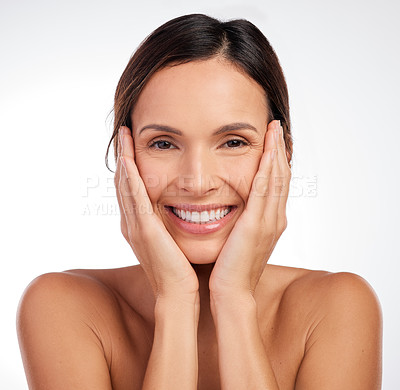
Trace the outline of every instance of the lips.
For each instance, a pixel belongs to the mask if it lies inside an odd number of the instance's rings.
[[[215,221],[220,219],[226,216],[230,212],[232,208],[230,207],[219,208],[210,210],[196,211],[190,211],[173,207],[172,208],[173,213],[181,219],[191,223],[207,223]]]
[[[237,209],[238,206],[222,204],[215,204],[201,205],[177,204],[172,206],[164,206],[168,215],[173,223],[182,230],[188,233],[197,234],[211,233],[221,229],[231,220]]]

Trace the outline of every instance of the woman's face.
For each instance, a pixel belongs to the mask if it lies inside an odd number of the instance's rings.
[[[203,264],[215,261],[235,223],[245,208],[252,182],[257,170],[263,151],[264,140],[268,122],[265,92],[254,80],[240,72],[231,64],[220,59],[211,59],[165,68],[153,75],[142,92],[132,114],[132,131],[135,148],[135,160],[155,211],[162,220],[171,235],[191,263]],[[224,216],[228,205],[230,212]],[[177,206],[173,211],[170,206]],[[173,212],[180,213],[180,218]]]

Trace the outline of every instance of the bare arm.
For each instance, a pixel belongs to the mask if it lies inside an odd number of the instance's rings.
[[[217,333],[222,389],[279,389],[261,337],[256,316],[256,305],[252,296],[266,263],[286,225],[286,215],[285,211],[291,173],[287,163],[282,129],[277,120],[270,123],[265,139],[264,153],[261,159],[258,171],[254,178],[246,208],[237,221],[219,255],[210,277],[210,294],[212,313]],[[353,274],[332,274],[323,283],[320,314],[318,324],[307,341],[305,356],[300,366],[296,380],[296,390],[359,390],[379,390],[381,385],[381,317],[379,304],[374,293],[365,281]],[[276,147],[277,152],[276,159],[272,149]]]
[[[123,234],[141,264],[152,287],[156,302],[155,309],[155,330],[153,346],[146,371],[143,386],[143,390],[158,389],[178,389],[193,390],[197,389],[198,370],[197,353],[197,330],[200,307],[198,287],[199,283],[197,277],[188,260],[175,242],[154,210],[134,158],[135,154],[131,131],[125,127],[120,128],[119,157],[115,179],[118,200],[121,210],[121,227]]]
[[[283,130],[278,119],[269,123],[264,139],[264,151],[259,164],[259,168],[254,178],[245,210],[241,214],[219,254],[211,274],[209,284],[211,309],[217,333],[220,372],[222,389],[230,390],[251,389],[277,390],[278,386],[263,343],[257,320],[257,309],[253,294],[266,264],[279,238],[286,227],[286,203],[291,175],[287,159],[283,137]]]
[[[172,390],[180,389],[191,390],[197,389],[198,373],[197,332],[199,316],[199,297],[198,293],[192,300],[170,299],[165,300],[161,299],[156,303],[155,314],[155,330],[153,346],[147,368],[143,386],[143,390],[155,389]]]
[[[224,390],[230,389],[241,390],[255,389],[260,390],[278,390],[278,386],[262,340],[258,324],[257,317],[256,303],[252,295],[250,294],[236,297],[231,295],[225,299],[217,298],[213,299],[211,294],[212,309],[218,342],[219,365],[221,380],[221,389]]]
[[[319,300],[319,319],[315,327],[310,329],[310,333],[305,346],[305,353],[297,374],[295,390],[380,390],[382,369],[382,318],[380,305],[374,292],[365,280],[356,275],[348,273],[340,273],[327,275],[317,287],[310,292],[321,296]],[[220,373],[222,389],[279,389],[268,356],[268,352],[263,345],[256,317],[255,303],[249,298],[231,295],[229,299],[213,298],[213,315],[217,331]]]
[[[97,282],[88,279],[81,283],[79,277],[65,274],[48,274],[36,279],[27,289],[19,306],[17,327],[23,361],[30,390],[82,390],[86,389],[111,390],[115,379],[121,382],[121,378],[111,378],[111,353],[104,349],[104,340],[98,336],[99,323],[103,323],[107,339],[110,335],[106,328],[112,321],[118,330],[124,331],[118,311],[119,307]],[[124,171],[123,181],[126,190],[118,199],[124,206],[124,214],[128,219],[123,226],[123,231],[139,258],[157,297],[155,337],[151,354],[146,369],[139,364],[132,366],[127,374],[134,389],[174,389],[182,387],[188,390],[197,388],[197,328],[199,313],[198,282],[194,271],[161,222],[153,213],[146,213],[137,204],[133,204],[133,196],[127,192],[128,176]],[[148,212],[151,207],[141,180],[141,200]],[[108,310],[107,319],[102,318]],[[128,154],[127,160],[133,164]],[[123,378],[124,384],[129,381]],[[120,182],[118,175],[116,181]]]
[[[124,378],[111,378],[112,346],[109,339],[110,333],[122,336],[125,327],[120,322],[119,306],[112,295],[99,283],[90,278],[62,273],[44,274],[33,281],[26,290],[21,300],[17,317],[17,329],[21,353],[30,390],[111,390],[117,382],[136,390],[184,388],[188,390],[197,388],[197,329],[199,310],[199,297],[186,295],[185,300],[178,298],[158,299],[155,313],[156,319],[155,336],[149,362],[138,362],[130,367],[129,372]]]

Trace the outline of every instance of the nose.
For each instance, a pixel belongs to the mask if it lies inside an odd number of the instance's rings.
[[[180,167],[180,172],[178,180],[179,191],[186,195],[199,196],[207,195],[209,193],[217,189],[218,186],[217,181],[217,162],[206,148],[200,147],[199,147],[188,150],[182,157]]]

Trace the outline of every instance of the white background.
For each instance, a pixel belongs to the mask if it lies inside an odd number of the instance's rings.
[[[244,17],[250,20],[263,31],[279,56],[289,86],[294,143],[292,191],[288,203],[288,226],[270,259],[270,263],[314,269],[354,272],[364,277],[373,287],[380,298],[384,315],[384,389],[400,389],[398,370],[400,351],[398,299],[400,295],[399,270],[399,165],[397,156],[400,139],[399,127],[399,4],[396,0],[332,1],[226,1],[202,0],[202,7],[187,1],[44,1],[3,1],[0,8],[1,212],[2,237],[0,248],[1,269],[0,298],[1,322],[0,387],[6,389],[27,389],[15,333],[15,315],[19,298],[27,284],[40,273],[76,268],[111,268],[137,264],[133,254],[121,235],[112,175],[105,167],[104,155],[111,132],[111,116],[107,117],[112,107],[115,87],[133,51],[148,34],[165,21],[184,14],[198,12],[225,19]]]

